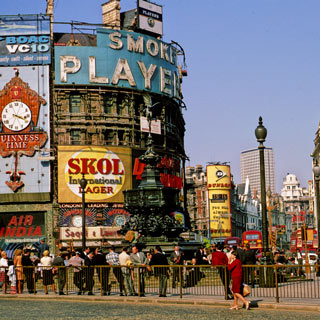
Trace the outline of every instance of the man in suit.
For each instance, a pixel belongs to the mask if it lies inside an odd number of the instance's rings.
[[[63,253],[61,251],[58,256],[54,258],[52,265],[60,268],[57,268],[58,278],[59,295],[65,295],[63,290],[66,282],[66,268],[64,262],[65,255],[61,254]]]
[[[246,250],[244,254],[244,265],[249,265],[251,266],[256,264],[256,251],[252,249],[250,249],[250,245],[248,244],[246,244]],[[243,267],[244,279],[244,283],[249,284],[247,285],[251,284],[252,288],[254,288],[255,282],[255,268],[253,267],[245,267],[244,269]]]
[[[101,249],[97,248],[96,247],[95,254],[93,257],[93,265],[95,265],[99,280],[101,284],[101,287],[103,291],[103,295],[110,295],[110,289],[108,285],[109,281],[109,279],[110,267],[106,267],[107,264],[105,255],[103,254]]]
[[[143,297],[145,296],[145,280],[144,278],[146,269],[145,268],[148,262],[146,257],[144,253],[139,251],[136,245],[132,247],[132,252],[130,255],[131,260],[135,266],[140,266],[140,268],[138,268],[138,275],[140,287],[140,292],[139,290],[140,295],[138,296]]]
[[[88,291],[88,295],[95,295],[93,294],[94,280],[94,268],[93,255],[93,251],[90,251],[88,255],[85,256],[85,266],[87,266],[85,270],[85,276],[86,290]]]
[[[170,260],[172,264],[177,266],[185,264],[184,263],[183,252],[181,252],[179,246],[175,246],[174,249],[175,250],[171,253]],[[172,288],[176,288],[176,281],[179,282],[179,267],[174,267],[173,270],[172,284]],[[182,279],[181,280],[182,282]]]
[[[163,253],[160,246],[157,245],[154,250],[155,253],[152,255],[149,266],[155,266],[154,271],[154,275],[159,278],[159,297],[166,297],[167,282],[167,278],[168,272],[169,271],[168,267],[156,267],[159,266],[165,266],[169,265],[167,259]]]

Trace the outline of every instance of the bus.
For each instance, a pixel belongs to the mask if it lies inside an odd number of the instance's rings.
[[[226,237],[228,238],[224,239],[224,245],[230,247],[234,246],[234,245],[238,247],[240,246],[241,240],[239,237]]]
[[[262,235],[260,231],[250,230],[251,231],[247,231],[243,232],[242,237],[242,243],[245,247],[248,243],[250,245],[250,249],[259,250],[259,253],[263,252],[262,251]]]
[[[299,248],[301,251],[306,249],[311,252],[316,252],[318,248],[318,239],[317,232],[315,229],[311,228],[307,228],[305,231],[303,227],[297,230],[292,232],[290,242],[290,251],[292,252],[296,252]],[[305,241],[305,237],[307,238]]]

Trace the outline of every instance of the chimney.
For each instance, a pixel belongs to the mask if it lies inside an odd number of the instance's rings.
[[[120,29],[120,0],[110,0],[103,4],[102,3],[102,8],[103,24],[107,25],[106,28],[109,28]]]

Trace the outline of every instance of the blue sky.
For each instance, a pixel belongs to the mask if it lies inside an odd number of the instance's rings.
[[[269,133],[265,145],[274,148],[277,192],[281,190],[283,177],[288,173],[295,173],[303,186],[307,186],[307,182],[312,176],[311,154],[314,147],[313,141],[319,124],[320,88],[320,0],[205,0],[201,1],[185,0],[153,0],[163,5],[164,27],[164,41],[176,40],[185,49],[188,77],[184,78],[183,88],[184,100],[188,108],[184,113],[186,124],[185,149],[190,159],[187,165],[206,164],[211,161],[230,162],[232,172],[236,183],[240,183],[240,151],[258,147],[254,133],[260,114]],[[83,0],[55,0],[55,21],[76,21],[102,23],[101,6],[105,1]],[[26,0],[10,0],[3,3],[1,7],[1,14],[45,13],[46,0]],[[135,8],[136,0],[121,0],[122,11]]]

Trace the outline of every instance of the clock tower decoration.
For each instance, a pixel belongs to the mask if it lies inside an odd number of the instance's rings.
[[[38,125],[40,106],[47,104],[46,100],[41,97],[36,91],[30,89],[29,85],[20,78],[18,69],[16,69],[15,76],[4,87],[0,92],[0,156],[7,157],[13,156],[15,159],[13,168],[5,172],[9,175],[9,181],[5,182],[10,189],[15,192],[24,185],[21,176],[27,174],[19,169],[19,159],[22,154],[30,157],[34,156],[35,152],[44,146],[48,138],[47,133]]]

